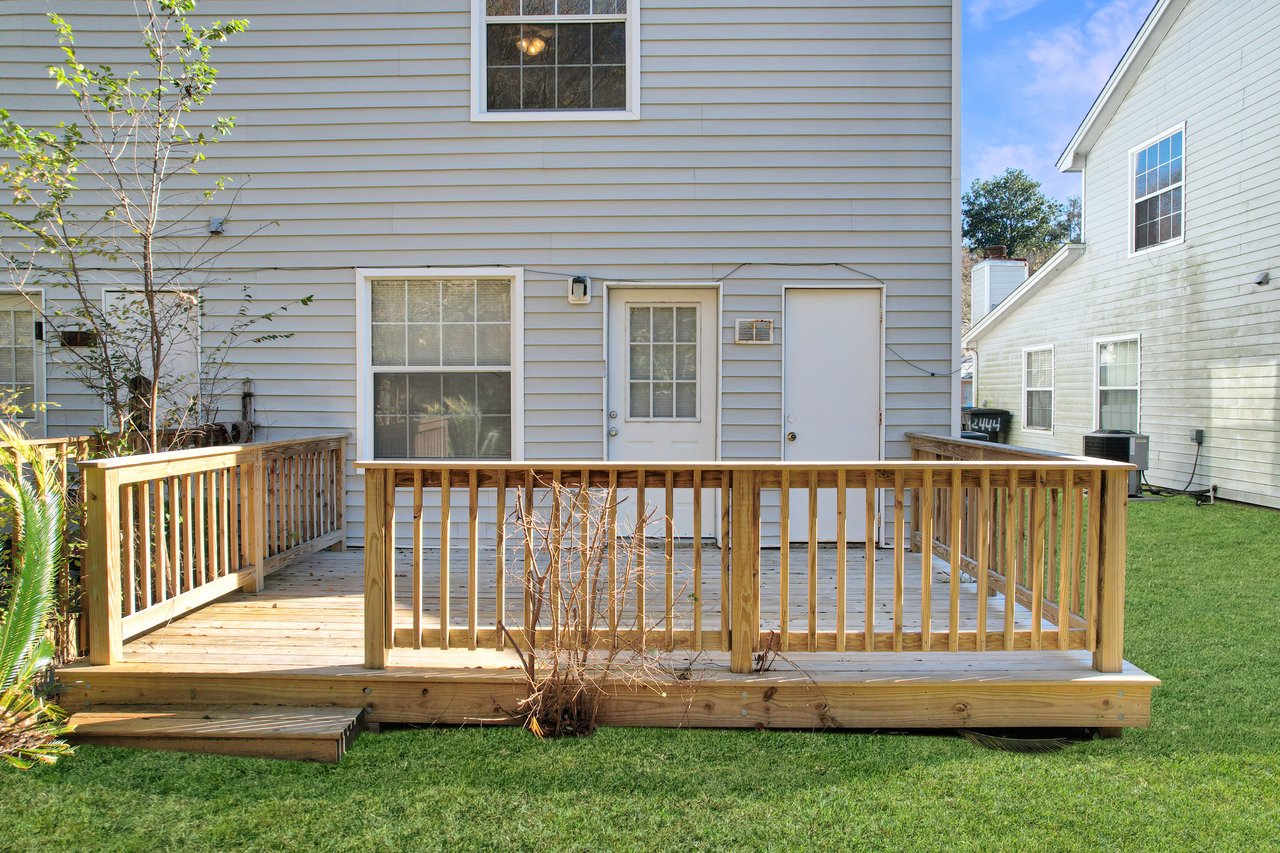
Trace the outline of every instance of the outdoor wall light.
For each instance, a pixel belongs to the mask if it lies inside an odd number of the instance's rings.
[[[576,276],[569,281],[568,288],[568,303],[576,305],[584,305],[591,303],[591,281],[590,277],[582,276]]]

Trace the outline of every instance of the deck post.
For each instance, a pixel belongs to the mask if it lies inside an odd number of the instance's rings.
[[[730,669],[736,673],[749,673],[754,669],[753,655],[758,643],[760,627],[760,564],[759,555],[760,492],[758,476],[755,471],[733,471],[732,476],[730,547],[731,632],[730,637]]]
[[[1098,502],[1102,521],[1099,552],[1098,603],[1098,632],[1096,649],[1093,658],[1094,668],[1101,672],[1121,672],[1123,665],[1123,634],[1127,533],[1127,509],[1129,473],[1126,469],[1104,471],[1102,493]]]
[[[85,494],[86,548],[83,578],[85,589],[85,608],[89,626],[89,662],[94,665],[111,665],[123,660],[122,600],[121,579],[119,488],[119,473],[87,465],[84,469]]]
[[[252,454],[249,469],[248,496],[245,504],[248,510],[248,543],[250,564],[254,577],[252,587],[246,590],[252,592],[261,592],[265,589],[266,537],[266,524],[265,520],[267,496],[264,455],[262,449],[256,449]]]
[[[388,533],[387,502],[384,497],[388,491],[388,478],[395,473],[382,468],[370,468],[365,471],[365,501],[364,598],[365,668],[386,669],[389,649],[392,638],[388,636],[387,589],[387,566],[390,558],[387,553]]]

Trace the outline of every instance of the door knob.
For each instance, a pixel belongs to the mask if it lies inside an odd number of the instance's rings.
[[[787,440],[790,442],[795,442],[798,437],[796,432],[789,432],[787,435]]]
[[[615,427],[611,427],[608,432],[609,437],[617,437],[619,433],[618,429]]]

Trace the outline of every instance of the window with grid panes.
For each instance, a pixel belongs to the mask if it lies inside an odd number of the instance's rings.
[[[626,111],[628,107],[628,38],[633,0],[482,0],[484,12],[484,84],[485,112]]]
[[[504,279],[413,279],[409,280],[376,280],[371,283],[371,350],[373,377],[374,451],[377,458],[448,459],[510,459],[512,444],[512,338],[511,281]]]
[[[1183,234],[1184,156],[1184,131],[1178,130],[1133,154],[1133,246],[1135,252],[1180,240]]]
[[[31,408],[36,401],[35,372],[36,344],[34,334],[34,312],[28,309],[0,309],[0,390],[12,395],[12,403],[22,409],[18,419],[30,419],[36,417]]]
[[[1137,432],[1139,425],[1139,388],[1140,368],[1139,341],[1135,339],[1099,342],[1097,355],[1098,371],[1097,383],[1098,391],[1098,414],[1099,428]]]
[[[1025,400],[1025,428],[1035,430],[1051,430],[1053,425],[1054,363],[1054,352],[1052,348],[1037,349],[1025,352],[1024,378]]]
[[[629,420],[695,420],[699,418],[698,405],[698,367],[699,339],[698,305],[644,305],[630,304],[628,308],[628,368]]]

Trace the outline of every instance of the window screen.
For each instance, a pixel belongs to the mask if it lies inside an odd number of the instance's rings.
[[[1053,423],[1054,367],[1054,354],[1052,349],[1041,349],[1026,352],[1024,384],[1025,390],[1025,425],[1027,429],[1046,430],[1052,429]]]
[[[1134,250],[1139,251],[1180,239],[1183,233],[1184,152],[1184,133],[1180,130],[1135,153],[1133,158],[1134,190]]]
[[[1138,431],[1139,419],[1138,403],[1140,366],[1139,357],[1139,343],[1137,339],[1099,343],[1098,348],[1098,397],[1099,428]]]

